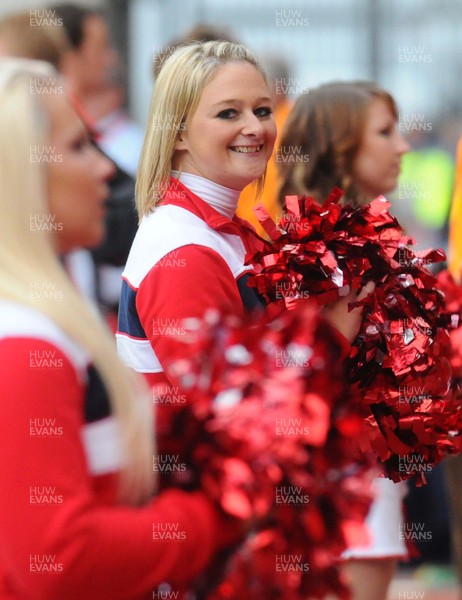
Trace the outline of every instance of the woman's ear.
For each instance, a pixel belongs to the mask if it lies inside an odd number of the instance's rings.
[[[177,150],[187,150],[187,145],[184,139],[184,133],[180,132],[176,140],[174,149]]]
[[[182,121],[178,129],[177,137],[175,145],[175,150],[187,150],[186,131],[186,122]]]

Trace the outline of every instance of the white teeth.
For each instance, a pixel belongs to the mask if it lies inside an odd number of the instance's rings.
[[[242,153],[251,153],[260,151],[262,149],[262,145],[258,145],[260,146],[255,146],[251,147],[247,146],[238,146],[231,148],[235,151]]]

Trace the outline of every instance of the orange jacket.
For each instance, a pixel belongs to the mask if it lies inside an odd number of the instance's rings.
[[[449,269],[456,280],[460,281],[462,268],[462,139],[461,137],[458,144],[457,153],[454,192],[453,196],[450,216],[449,235],[449,242],[448,263]]]

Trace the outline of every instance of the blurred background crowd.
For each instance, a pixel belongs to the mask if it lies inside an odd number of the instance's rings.
[[[312,0],[268,0],[249,3],[245,0],[236,0],[231,3],[220,0],[85,0],[80,4],[92,8],[105,8],[110,36],[107,40],[95,30],[94,55],[86,67],[86,77],[106,79],[107,89],[88,101],[90,116],[101,118],[119,103],[126,106],[131,117],[141,128],[137,133],[133,128],[115,150],[125,169],[133,172],[136,166],[136,147],[141,144],[141,132],[146,123],[150,95],[153,84],[153,60],[168,54],[171,43],[191,34],[197,24],[212,26],[231,39],[244,43],[258,55],[274,78],[276,96],[293,99],[307,89],[328,81],[365,79],[377,82],[396,98],[400,112],[400,130],[406,136],[414,151],[404,158],[402,178],[395,193],[395,211],[410,229],[420,245],[446,245],[446,225],[452,191],[454,158],[462,121],[460,98],[460,74],[462,70],[462,41],[459,34],[460,6],[457,0],[408,0],[404,3],[393,0],[327,0],[321,4]],[[44,9],[33,0],[4,0],[0,7],[0,17],[21,9]],[[39,26],[48,15],[38,11],[34,25]],[[103,126],[113,127],[109,121]]]

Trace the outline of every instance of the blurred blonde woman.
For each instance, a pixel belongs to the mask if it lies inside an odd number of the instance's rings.
[[[104,233],[104,205],[108,192],[107,180],[113,173],[112,164],[91,146],[84,126],[68,102],[61,81],[52,67],[36,60],[0,59],[0,330],[0,395],[2,402],[0,432],[0,598],[12,600],[139,600],[152,597],[159,585],[167,579],[178,589],[190,583],[222,545],[223,521],[203,494],[166,491],[153,499],[153,416],[144,385],[117,359],[112,337],[91,306],[78,295],[62,266],[59,256],[75,248],[97,246]],[[166,527],[181,533],[181,537],[172,541],[156,533]]]

